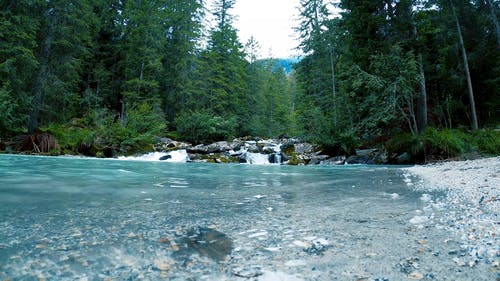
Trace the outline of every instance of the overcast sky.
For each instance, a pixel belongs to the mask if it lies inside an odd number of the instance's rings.
[[[244,45],[252,35],[258,42],[260,46],[260,54],[259,58],[294,58],[303,54],[296,48],[299,40],[294,30],[298,26],[299,22],[298,16],[299,12],[300,0],[236,0],[234,8],[230,10],[230,14],[234,16],[234,26],[238,31],[240,42]],[[339,16],[339,10],[330,4],[328,7],[332,16]],[[213,0],[204,0],[209,11],[213,8]],[[338,0],[329,3],[340,2]],[[213,19],[208,18],[209,22]]]
[[[234,9],[230,12],[236,16],[234,24],[237,30],[241,41],[244,45],[252,35],[259,43],[261,51],[260,56],[262,58],[272,57],[281,58],[293,57],[298,55],[298,51],[294,50],[298,45],[296,36],[294,33],[294,27],[298,25],[297,21],[298,13],[299,0],[237,0]]]

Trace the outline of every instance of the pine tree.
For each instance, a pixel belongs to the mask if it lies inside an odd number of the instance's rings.
[[[33,100],[28,129],[29,133],[40,126],[40,120],[44,125],[53,122],[65,122],[74,114],[79,103],[79,97],[77,93],[83,62],[89,53],[90,34],[89,27],[94,18],[89,1],[85,0],[81,1],[60,0],[58,1],[45,1],[39,10],[43,11],[39,19],[40,27],[38,37],[38,49],[36,55],[38,62],[38,68],[33,74],[33,83],[31,89]]]
[[[175,117],[182,112],[191,109],[193,103],[198,102],[193,94],[196,90],[195,75],[194,69],[197,65],[198,53],[197,44],[201,37],[201,23],[203,15],[201,0],[170,0],[165,3],[165,16],[162,22],[162,28],[166,35],[166,39],[163,49],[163,56],[162,63],[164,70],[160,84],[162,103],[169,122],[173,122]]]
[[[144,103],[150,104],[159,105],[159,81],[162,71],[162,56],[161,51],[165,41],[160,24],[163,17],[164,10],[160,8],[159,1],[149,1],[141,0],[139,1],[127,1],[125,6],[124,15],[124,23],[123,68],[125,77],[124,86],[121,98],[121,117],[122,125],[126,124],[127,111]]]
[[[31,95],[30,90],[32,74],[37,68],[38,64],[35,51],[37,44],[36,36],[40,26],[38,11],[41,5],[40,1],[3,1],[0,5],[0,43],[0,136],[8,133],[23,131],[26,126],[31,106]]]
[[[245,55],[242,51],[243,47],[238,38],[236,29],[232,26],[232,17],[229,10],[234,6],[234,0],[219,0],[214,2],[214,8],[213,13],[215,17],[216,25],[210,32],[207,50],[202,54],[203,66],[204,86],[205,92],[204,96],[205,106],[216,115],[223,116],[237,116],[240,131],[244,123],[251,114],[250,108],[246,108],[246,102],[248,90],[246,82],[246,64]]]

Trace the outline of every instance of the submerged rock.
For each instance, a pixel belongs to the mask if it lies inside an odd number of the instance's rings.
[[[195,253],[208,257],[216,261],[222,261],[226,259],[226,257],[230,255],[233,249],[233,241],[228,236],[223,233],[213,229],[204,227],[197,227],[189,230],[184,237],[179,240],[179,251],[176,252],[176,257],[184,259]]]

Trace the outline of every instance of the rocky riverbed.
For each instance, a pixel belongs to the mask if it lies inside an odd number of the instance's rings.
[[[188,143],[180,142],[167,138],[162,138],[154,147],[155,153],[165,153],[160,155],[156,154],[147,154],[146,159],[151,160],[151,157],[155,157],[159,160],[173,161],[169,155],[183,151],[187,152],[188,162],[233,163],[264,164],[305,165],[333,165],[356,164],[407,164],[411,161],[409,155],[404,154],[398,155],[387,155],[386,149],[371,149],[347,151],[339,146],[323,146],[304,142],[297,138],[264,139],[258,138],[249,138],[235,139],[232,141],[221,141],[209,144],[204,144],[192,145]]]
[[[351,280],[361,281],[408,280],[491,281],[500,278],[497,201],[493,200],[497,193],[498,158],[403,169],[399,167],[346,165],[342,166],[216,165],[103,160],[84,158],[1,156],[0,165],[0,280],[260,280],[308,280],[312,281]],[[476,191],[465,179],[471,173],[478,177],[472,184],[488,181],[481,189],[486,191],[470,197],[458,192]],[[445,175],[452,179],[464,178],[464,188],[454,188],[437,179]]]
[[[449,253],[454,256],[453,260],[457,266],[466,267],[473,267],[479,264],[488,264],[492,266],[492,271],[498,272],[500,265],[500,157],[468,161],[454,161],[414,167],[404,169],[407,185],[423,192],[444,192],[447,196],[440,198],[435,198],[430,195],[426,196],[425,200],[427,204],[423,209],[420,215],[413,219],[414,224],[435,224],[460,238],[457,250]],[[496,281],[500,279],[500,275],[497,273]]]

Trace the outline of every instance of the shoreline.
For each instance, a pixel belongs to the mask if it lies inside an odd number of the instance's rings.
[[[495,157],[483,158],[474,160],[438,162],[424,165],[415,166],[408,168],[404,168],[404,171],[416,177],[420,178],[420,182],[416,185],[416,189],[424,191],[444,191],[460,197],[460,201],[467,201],[475,206],[482,205],[492,209],[492,211],[500,211],[500,156]]]
[[[403,168],[403,175],[409,187],[422,192],[442,192],[446,195],[442,198],[431,198],[424,210],[425,215],[432,216],[439,214],[435,220],[436,226],[440,225],[446,231],[458,238],[462,250],[467,254],[453,258],[454,263],[459,267],[464,266],[472,267],[481,262],[492,265],[496,268],[500,267],[500,156],[480,159],[475,160],[442,162],[419,166]]]

